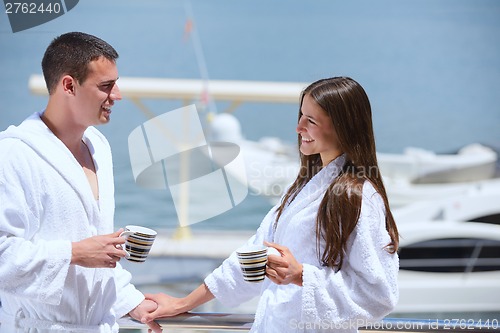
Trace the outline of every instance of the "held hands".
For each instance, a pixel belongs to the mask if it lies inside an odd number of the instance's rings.
[[[146,299],[152,300],[158,304],[158,306],[156,310],[143,316],[140,320],[144,323],[149,323],[153,320],[159,317],[169,317],[184,313],[193,309],[213,299],[214,295],[210,291],[204,283],[194,290],[187,296],[183,298],[176,298],[162,293],[156,294],[146,294]]]
[[[131,311],[129,313],[130,316],[135,319],[139,321],[140,321],[142,317],[146,315],[155,311],[158,307],[157,302],[156,304],[153,300],[145,299],[135,308]],[[146,324],[149,326],[149,332],[153,332],[158,333],[162,332],[161,326],[155,322],[151,321]]]
[[[270,280],[279,285],[294,284],[301,286],[303,281],[302,278],[303,268],[302,264],[298,262],[288,248],[274,243],[264,242],[264,245],[275,248],[279,252],[281,256],[269,254],[266,271],[266,275]]]
[[[153,320],[160,317],[169,317],[177,315],[187,311],[183,310],[184,306],[182,304],[184,303],[182,298],[177,298],[161,293],[156,294],[145,294],[146,299],[157,304],[157,308],[153,311],[144,314],[139,320],[144,323],[148,324],[153,323],[152,319]]]
[[[103,235],[99,235],[87,238],[77,242],[72,242],[72,255],[71,264],[79,265],[84,267],[95,268],[112,268],[116,267],[116,264],[121,258],[126,256],[126,252],[122,249],[121,245],[125,243],[125,239],[119,236],[123,230],[121,229],[111,234]]]

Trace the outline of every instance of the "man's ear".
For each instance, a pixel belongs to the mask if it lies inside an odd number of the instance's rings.
[[[72,95],[76,94],[75,93],[75,83],[74,78],[68,75],[65,75],[62,79],[62,83],[63,91]]]

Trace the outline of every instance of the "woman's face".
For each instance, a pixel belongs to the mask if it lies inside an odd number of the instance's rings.
[[[306,94],[303,99],[301,111],[302,114],[299,120],[296,130],[301,137],[300,151],[305,155],[320,154],[323,166],[325,166],[337,157],[341,155],[341,151],[339,147],[338,138],[330,118],[327,114],[314,100],[309,94]]]

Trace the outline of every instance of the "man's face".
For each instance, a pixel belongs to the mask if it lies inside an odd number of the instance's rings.
[[[101,57],[89,63],[89,73],[85,81],[81,84],[75,83],[76,87],[75,91],[76,103],[74,110],[76,110],[75,119],[85,127],[108,123],[110,121],[111,109],[115,101],[121,99],[120,91],[116,83],[118,76],[118,71],[115,62],[109,60],[103,57]]]

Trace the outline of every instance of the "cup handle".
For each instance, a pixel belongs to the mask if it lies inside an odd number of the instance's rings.
[[[119,236],[119,237],[123,237],[127,238],[127,236],[129,236],[135,233],[133,231],[125,230],[127,231],[123,231]]]
[[[127,238],[127,237],[135,233],[131,231],[126,230],[128,231],[123,231],[120,235],[120,237],[125,237],[126,240]],[[123,252],[124,250],[126,254],[125,257],[127,259],[129,259],[131,255],[130,254],[126,249],[123,249]]]

